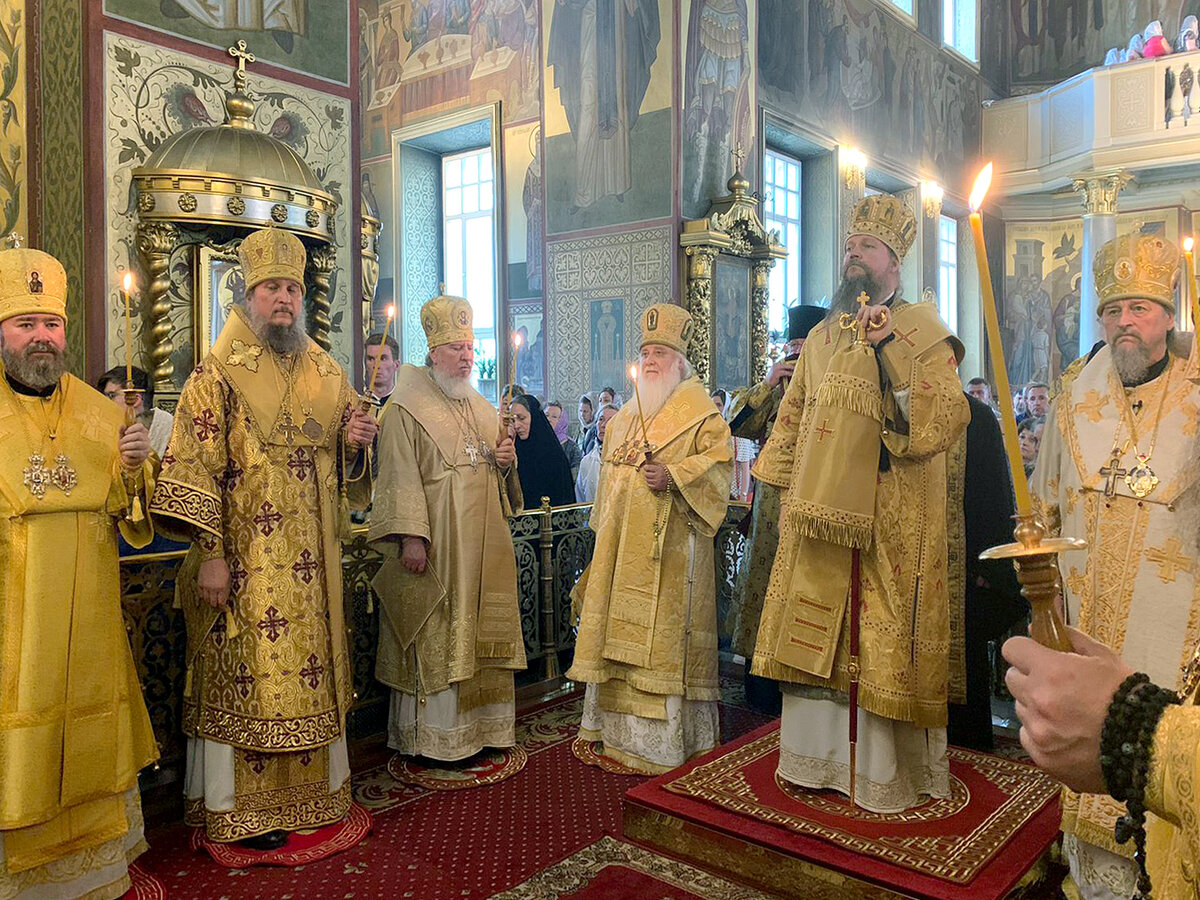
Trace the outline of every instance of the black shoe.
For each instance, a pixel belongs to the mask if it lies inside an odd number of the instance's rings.
[[[239,845],[248,849],[259,851],[273,851],[281,848],[288,842],[289,833],[283,830],[275,830],[238,841]]]

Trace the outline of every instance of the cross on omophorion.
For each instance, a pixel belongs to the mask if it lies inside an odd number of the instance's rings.
[[[247,43],[243,40],[238,40],[236,45],[227,48],[228,54],[237,60],[237,69],[235,73],[235,86],[238,91],[244,91],[246,79],[245,64],[257,62],[255,55],[247,51]]]
[[[1116,484],[1118,480],[1127,474],[1127,470],[1120,467],[1120,458],[1114,454],[1108,466],[1102,467],[1098,472],[1107,478],[1104,493],[1106,497],[1113,497],[1116,493]]]

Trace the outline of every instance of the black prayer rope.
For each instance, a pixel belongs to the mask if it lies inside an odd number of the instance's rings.
[[[1135,859],[1139,869],[1136,900],[1150,900],[1151,885],[1145,862],[1145,792],[1150,770],[1154,734],[1161,716],[1167,707],[1181,702],[1175,692],[1154,685],[1145,673],[1135,673],[1124,680],[1115,693],[1107,711],[1101,734],[1100,761],[1106,787],[1113,798],[1126,804],[1127,813],[1119,818],[1113,828],[1116,842],[1124,844],[1132,838],[1135,844]]]

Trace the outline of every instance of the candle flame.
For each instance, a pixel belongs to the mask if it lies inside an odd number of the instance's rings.
[[[629,375],[631,380],[636,382],[638,375],[638,369],[636,364],[631,364],[629,367]]]
[[[133,277],[131,272],[126,271],[123,278],[123,289],[127,294],[132,288]]]
[[[519,348],[522,343],[522,336],[518,333],[514,333],[512,337],[512,341],[515,348]]]
[[[1192,252],[1194,245],[1194,238],[1190,236],[1185,238],[1183,242],[1183,250],[1188,253]]]
[[[969,204],[972,212],[978,212],[988,191],[992,180],[993,170],[993,163],[989,162],[980,172],[975,182],[969,197]]]
[[[386,316],[389,321],[393,319],[395,314],[395,307],[393,304],[389,304],[386,308]]]

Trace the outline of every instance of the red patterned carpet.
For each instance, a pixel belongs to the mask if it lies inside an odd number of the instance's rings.
[[[170,900],[261,900],[412,898],[419,900],[481,900],[525,882],[540,872],[596,844],[605,835],[620,835],[623,793],[644,779],[611,774],[580,762],[570,750],[583,703],[578,694],[518,718],[517,741],[529,758],[523,770],[500,782],[468,790],[438,791],[394,779],[385,764],[354,775],[355,800],[373,815],[372,832],[352,849],[313,863],[291,867],[224,868],[189,846],[190,829],[178,825],[149,835],[150,849],[138,863],[163,885]],[[727,896],[755,900],[758,894],[727,895],[695,885],[651,885],[653,893],[615,893],[627,880],[591,882],[579,900],[615,900],[622,897],[722,900]],[[735,705],[722,708],[723,740],[729,740],[765,722],[765,718]]]

